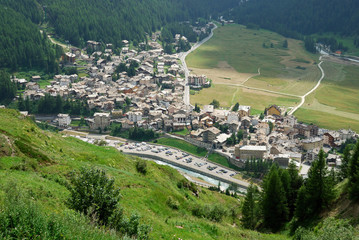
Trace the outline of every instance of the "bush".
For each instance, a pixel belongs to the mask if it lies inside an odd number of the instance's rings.
[[[222,221],[223,217],[227,216],[228,215],[228,211],[222,206],[218,204],[212,206],[210,205],[195,205],[192,209],[192,214],[197,217],[201,217],[206,218],[212,221],[218,222]]]
[[[196,185],[192,182],[188,181],[188,180],[184,178],[182,179],[177,183],[177,187],[181,189],[184,188],[182,189],[187,189],[191,191],[197,196],[198,196],[198,189]]]
[[[31,200],[32,198],[25,192],[19,190],[16,184],[10,183],[5,190],[5,199],[2,206],[0,208],[0,239],[118,239],[118,235],[112,232],[111,233],[104,229],[100,229],[92,225],[88,219],[81,215],[73,211],[65,210],[61,216],[53,214],[47,215],[38,204]]]
[[[109,221],[110,225],[110,227],[121,233],[125,234],[125,236],[130,236],[132,240],[134,238],[138,239],[145,240],[149,239],[149,233],[151,232],[151,228],[149,225],[145,224],[140,224],[139,219],[140,221],[140,216],[136,214],[132,214],[129,220],[125,217],[124,217],[122,209],[116,211],[115,212],[112,216]]]
[[[107,142],[103,140],[95,140],[94,143],[95,145],[100,146],[107,146]]]
[[[41,213],[39,207],[33,202],[24,197],[18,190],[11,189],[13,190],[8,191],[6,195],[7,197],[5,201],[5,208],[0,210],[0,238],[7,237],[10,239],[43,239],[50,236],[54,239],[61,239],[64,233],[64,230],[61,224],[54,217],[48,218],[45,214]]]
[[[169,196],[166,202],[169,207],[175,210],[178,210],[179,208],[179,202],[176,200],[171,196]]]
[[[105,171],[97,169],[90,169],[82,168],[79,173],[72,175],[70,180],[72,184],[68,186],[70,193],[70,197],[68,200],[68,206],[73,209],[78,211],[86,215],[89,215],[95,218],[101,223],[105,225],[108,223],[108,219],[112,214],[114,210],[118,207],[118,203],[120,199],[119,189],[116,189],[114,185],[114,180],[107,177]]]
[[[313,230],[300,227],[297,229],[293,238],[295,240],[301,240],[324,239],[339,239],[337,240],[346,239],[355,239],[353,235],[354,230],[352,226],[350,225],[348,221],[344,220],[337,220],[333,218],[327,218]]]
[[[147,171],[147,162],[144,160],[138,160],[136,163],[136,168],[137,172],[142,173],[140,174],[146,175]]]

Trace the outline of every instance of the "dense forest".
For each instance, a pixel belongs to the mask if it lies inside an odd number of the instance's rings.
[[[141,41],[145,39],[145,35],[160,29],[168,23],[193,20],[200,17],[209,18],[236,5],[238,1],[234,0],[217,1],[215,0],[185,0],[181,1],[167,0],[150,0],[146,1],[120,0],[105,0],[101,1],[91,0],[54,0],[40,0],[41,4],[46,6],[45,11],[49,22],[55,29],[56,33],[77,46],[84,46],[85,41],[90,40],[102,41],[108,43],[112,43],[119,47],[122,39]]]
[[[32,23],[30,19],[12,9],[12,8],[0,4],[0,31],[1,35],[0,42],[0,68],[6,68],[12,71],[16,71],[23,68],[29,69],[36,68],[40,68],[47,72],[55,72],[58,68],[57,59],[61,53],[61,48],[56,49],[47,39],[46,35],[40,33],[38,27]]]
[[[272,30],[289,37],[299,38],[302,35],[307,35],[315,33],[320,33],[331,32],[338,33],[342,35],[359,35],[359,2],[355,0],[305,0],[301,1],[295,0],[252,0],[243,2],[239,7],[230,12],[236,22],[243,24],[254,24],[264,28]]]

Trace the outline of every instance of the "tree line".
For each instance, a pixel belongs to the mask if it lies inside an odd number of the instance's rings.
[[[116,47],[121,46],[121,40],[125,39],[129,40],[144,41],[146,37],[146,33],[150,34],[155,31],[160,29],[168,23],[185,21],[202,17],[207,19],[212,15],[218,15],[222,10],[223,12],[237,3],[233,0],[227,0],[219,2],[214,0],[205,1],[203,0],[186,0],[182,1],[164,0],[135,1],[125,0],[106,0],[102,1],[90,0],[80,0],[76,1],[62,0],[40,0],[41,5],[46,5],[46,12],[47,20],[54,27],[57,34],[68,40],[74,45],[82,47],[87,40],[94,40],[109,43],[113,43]]]
[[[335,185],[341,180],[348,179],[346,188],[350,199],[353,201],[359,200],[359,141],[353,150],[348,146],[344,152],[343,163],[338,174],[333,171],[329,171],[326,162],[324,151],[320,151],[318,157],[313,163],[308,173],[308,177],[304,179],[300,176],[294,163],[290,163],[288,169],[280,169],[277,165],[273,164],[264,179],[262,185],[262,191],[259,191],[258,187],[252,184],[248,189],[242,208],[242,222],[245,227],[251,229],[263,230],[267,229],[276,232],[282,230],[288,225],[292,235],[299,228],[302,233],[303,229],[301,227],[306,227],[320,218],[319,215],[325,210],[329,210],[336,197]]]
[[[54,96],[47,94],[45,96],[37,100],[32,100],[28,97],[24,98],[20,95],[17,105],[18,110],[23,111],[27,111],[31,114],[53,114],[66,113],[71,115],[80,116],[92,116],[96,111],[96,109],[90,109],[86,100],[81,100],[63,99],[60,95]]]
[[[254,25],[277,32],[287,37],[301,39],[303,35],[308,35],[316,33],[322,33],[331,32],[346,36],[359,36],[359,25],[357,24],[359,19],[359,2],[355,0],[349,0],[345,1],[337,0],[305,0],[301,1],[293,0],[275,0],[271,1],[261,0],[252,0],[243,2],[234,10],[230,12],[230,15],[236,22],[247,25]]]
[[[42,69],[48,73],[58,72],[58,58],[62,55],[62,50],[60,46],[55,47],[47,38],[46,33],[41,34],[37,26],[29,19],[14,10],[10,7],[5,6],[0,3],[0,29],[1,34],[0,43],[0,64],[1,68],[6,68],[11,71],[17,71],[23,69],[23,70],[37,68]]]

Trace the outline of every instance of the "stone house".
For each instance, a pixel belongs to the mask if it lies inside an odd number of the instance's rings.
[[[101,131],[103,131],[107,129],[110,125],[110,113],[95,113],[94,115],[94,119],[90,119],[88,120],[89,126],[91,130],[97,130],[101,129]]]
[[[214,127],[213,127],[206,129],[203,133],[203,141],[209,143],[207,142],[212,142],[216,140],[217,136],[222,132],[220,130]]]
[[[70,114],[58,114],[57,118],[58,122],[58,126],[64,128],[68,127],[71,123],[71,119],[69,115]]]

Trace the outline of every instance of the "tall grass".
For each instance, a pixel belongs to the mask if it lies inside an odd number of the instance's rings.
[[[11,184],[6,189],[5,194],[6,192],[4,203],[0,207],[0,239],[119,239],[115,232],[108,230],[99,228],[92,224],[89,219],[75,212],[66,210],[62,216],[53,214],[49,215],[23,191],[19,190],[15,184]]]

